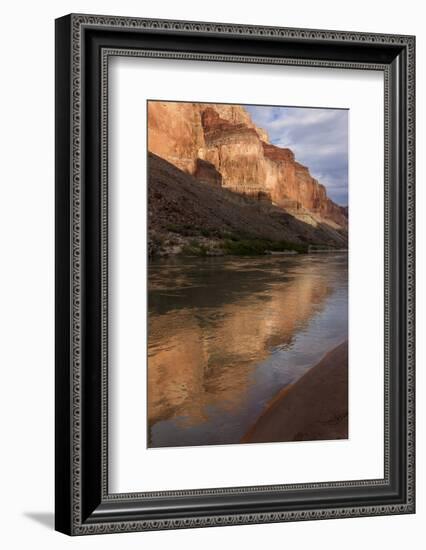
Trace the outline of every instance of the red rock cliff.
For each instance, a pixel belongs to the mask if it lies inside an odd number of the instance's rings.
[[[256,127],[247,111],[242,106],[234,105],[164,102],[148,102],[148,149],[170,162],[180,169],[196,177],[239,193],[250,195],[260,198],[269,198],[272,202],[293,214],[300,217],[310,217],[316,223],[324,221],[341,228],[347,228],[347,217],[345,209],[334,203],[327,195],[325,187],[310,175],[309,169],[297,162],[291,150],[270,144],[267,133],[262,129]]]

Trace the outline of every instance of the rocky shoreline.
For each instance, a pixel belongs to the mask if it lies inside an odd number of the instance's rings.
[[[278,442],[348,439],[348,342],[346,341],[324,356],[322,360],[308,371],[295,383],[284,388],[275,397],[242,439],[242,443]]]
[[[232,255],[236,256],[283,255],[312,254],[342,252],[348,252],[347,248],[325,247],[317,248],[303,244],[290,243],[283,241],[272,241],[267,239],[245,238],[243,236],[229,235],[222,238],[205,236],[184,236],[178,233],[161,233],[157,234],[152,232],[148,244],[148,254],[150,258],[159,258],[180,256],[207,257],[227,256]]]
[[[163,234],[160,236],[155,236],[149,240],[148,247],[148,253],[150,258],[156,257],[181,256],[207,257],[226,256],[230,255],[241,256],[276,255],[292,255],[308,252],[308,247],[301,245],[297,245],[290,243],[269,241],[265,239],[247,239],[231,236],[227,238],[191,237],[187,237],[177,234]]]

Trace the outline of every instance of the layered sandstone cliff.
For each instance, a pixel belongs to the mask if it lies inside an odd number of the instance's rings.
[[[150,101],[148,105],[148,150],[165,159],[181,170],[205,182],[245,195],[267,200],[305,222],[315,226],[324,223],[339,229],[347,230],[347,211],[332,201],[327,195],[325,187],[312,177],[308,168],[297,162],[291,150],[270,144],[266,131],[255,126],[248,113],[242,106],[234,105]]]

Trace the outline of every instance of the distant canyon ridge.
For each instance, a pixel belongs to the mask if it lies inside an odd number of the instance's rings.
[[[259,253],[285,251],[301,251],[311,247],[347,248],[348,209],[335,203],[327,196],[326,187],[312,177],[308,168],[299,163],[290,149],[278,147],[270,143],[266,131],[256,126],[247,111],[240,105],[148,101],[148,179],[150,252],[164,254],[185,252],[200,255],[218,255],[224,253]]]

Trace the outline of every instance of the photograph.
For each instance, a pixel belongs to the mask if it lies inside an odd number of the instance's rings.
[[[3,3],[2,113],[1,246],[2,254],[0,314],[2,340],[0,548],[8,550],[258,550],[278,546],[295,550],[416,550],[426,547],[426,475],[422,466],[426,450],[426,346],[426,322],[426,215],[426,106],[426,10],[421,2],[311,0],[246,2],[237,0],[136,2],[107,0],[38,2],[23,1]]]
[[[249,546],[258,549],[267,539],[254,524],[282,524],[288,544],[317,544],[320,534],[330,547],[358,548],[367,535],[389,550],[403,546],[411,529],[420,530],[416,514],[415,359],[415,315],[416,52],[425,53],[415,34],[423,32],[420,17],[405,9],[384,19],[382,6],[337,10],[310,1],[310,6],[250,6],[163,3],[133,14],[118,14],[75,13],[58,5],[55,17],[54,72],[52,35],[39,6],[27,29],[47,42],[39,63],[12,70],[12,94],[27,89],[31,70],[49,77],[48,116],[53,117],[53,75],[55,84],[54,134],[52,123],[40,124],[43,100],[36,101],[27,131],[4,132],[20,144],[4,181],[19,201],[3,200],[12,218],[5,235],[21,234],[31,251],[17,245],[9,256],[19,263],[4,271],[20,284],[19,296],[30,291],[18,273],[40,263],[40,236],[35,223],[43,223],[53,238],[53,223],[36,206],[35,198],[55,216],[55,241],[46,239],[49,256],[37,272],[41,282],[31,292],[40,304],[36,309],[3,284],[12,303],[7,325],[17,321],[19,339],[11,342],[10,371],[17,379],[19,391],[6,392],[19,409],[19,453],[26,456],[36,433],[36,449],[46,448],[50,457],[38,452],[37,474],[25,480],[37,500],[47,487],[45,505],[35,506],[15,491],[4,499],[12,510],[18,494],[20,519],[14,530],[45,548],[59,546],[35,535],[51,506],[54,481],[54,537],[95,535],[90,540],[117,546],[109,534],[121,534],[123,548],[135,543],[130,533],[169,537],[199,537],[204,528],[212,528],[207,539],[180,539],[185,549],[245,543],[243,533],[251,531]],[[55,265],[50,323],[56,347],[38,316],[47,309],[42,285],[49,285],[48,267]],[[34,356],[44,357],[54,352],[54,431],[52,427],[53,401],[44,398],[53,385],[52,369],[34,368]],[[22,339],[24,322],[47,340],[45,350],[33,346],[43,338]],[[44,437],[36,414],[41,405],[46,407]],[[27,371],[14,367],[18,353],[25,352]],[[55,144],[54,165],[46,156],[46,139]],[[39,186],[33,176],[41,158],[41,182]],[[46,174],[55,182],[54,202]],[[29,147],[26,157],[21,143],[26,135]],[[12,126],[21,122],[10,108]],[[30,232],[21,221],[33,218]],[[30,436],[22,436],[29,421],[32,428]],[[17,216],[14,201],[24,209]],[[23,486],[19,475],[12,487]],[[23,168],[29,177],[16,178]]]
[[[313,106],[258,105],[147,100],[148,289],[147,448],[348,439],[350,419],[348,413],[348,310],[349,194],[348,147],[349,109]]]

